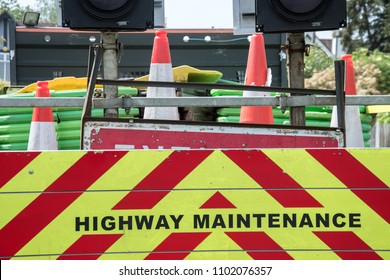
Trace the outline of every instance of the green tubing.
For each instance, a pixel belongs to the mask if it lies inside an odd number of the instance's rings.
[[[241,96],[243,95],[243,91],[235,90],[225,90],[213,89],[215,90],[211,90],[210,95],[214,97],[223,96]]]
[[[64,140],[58,141],[58,149],[61,150],[80,150],[80,140],[78,139],[74,139],[76,140]]]
[[[75,90],[59,91],[51,91],[51,97],[58,97],[62,98],[69,97],[84,97],[86,94],[86,89],[79,89]]]
[[[219,116],[239,116],[240,114],[241,109],[239,108],[233,107],[235,108],[222,108],[217,110],[218,117]]]
[[[58,142],[59,141],[66,140],[80,140],[80,130],[65,130],[61,131],[57,131],[56,133]]]
[[[19,114],[17,115],[10,115],[0,116],[0,125],[13,124],[30,123],[32,118],[32,115],[30,114]]]
[[[332,113],[330,112],[310,111],[306,111],[306,119],[312,121],[328,121],[330,122],[332,117]],[[233,107],[235,108],[222,108],[217,110],[218,117],[219,116],[223,117],[232,116],[240,116],[240,113],[241,109],[239,108]],[[290,119],[289,118],[289,111],[287,111],[283,114],[280,109],[274,108],[273,110],[273,114],[274,118]],[[370,115],[364,114],[360,114],[361,120],[361,122],[367,124],[371,124],[372,122],[372,116]]]
[[[238,116],[222,116],[224,117],[219,117],[217,118],[217,122],[228,123],[238,123],[240,119],[240,117]]]
[[[0,99],[3,98],[11,98],[9,97],[16,98],[20,98],[31,97],[35,97],[35,93],[24,93],[20,94],[12,93],[14,94],[10,94],[2,95],[0,98]]]
[[[319,112],[323,112],[332,113],[333,107],[334,106],[306,106],[306,111]]]
[[[0,144],[0,150],[8,150],[12,151],[19,150],[23,151],[27,150],[28,144],[27,142],[23,143],[14,143],[4,144]]]
[[[14,133],[12,134],[0,135],[0,144],[4,144],[23,143],[28,143],[29,135],[29,133]],[[76,140],[80,141],[80,130],[69,130],[67,131],[57,131],[56,133],[57,137],[57,141],[68,140]]]
[[[59,120],[60,122],[64,121],[75,120],[81,120],[82,111],[80,110],[75,110],[73,111],[67,111],[57,112],[54,114],[56,117],[57,121]],[[139,115],[139,109],[137,108],[132,108],[129,115],[126,115],[125,110],[123,109],[119,109],[119,117],[135,117]],[[93,117],[103,117],[104,113],[103,109],[93,109],[91,112]]]
[[[330,121],[311,120],[307,120],[306,123],[307,126],[320,127],[330,127]],[[229,122],[234,123],[239,123],[240,117],[238,116],[222,116],[217,118],[217,121],[225,123]],[[290,125],[290,121],[288,119],[278,118],[274,118],[274,124],[281,125]],[[371,127],[372,129],[371,125],[363,123],[362,126],[362,132],[367,133],[366,138],[370,135]]]
[[[78,130],[80,131],[81,126],[81,122],[80,120],[77,120],[73,121],[68,121],[64,122],[56,123],[56,129],[57,131],[74,130]]]
[[[54,90],[50,90],[50,96],[53,97],[84,97],[86,94],[87,89],[77,89],[73,90],[64,90],[58,91]],[[126,95],[137,96],[139,91],[135,88],[129,87],[124,87],[120,86],[122,87],[118,87],[118,95],[123,96],[121,95]],[[16,93],[4,95],[3,94],[0,98],[19,97],[23,98],[24,97],[35,97],[35,92],[31,92],[27,93],[22,93],[18,94]]]
[[[87,89],[76,89],[78,90],[73,90],[55,91],[51,91],[51,96],[54,97],[84,97],[86,94]],[[128,95],[133,96],[137,96],[138,94],[138,89],[130,87],[118,87],[118,95],[121,96]]]
[[[133,97],[138,95],[138,90],[137,88],[127,87],[119,87],[118,90],[118,94],[119,96],[128,95],[133,96]]]
[[[24,123],[20,124],[16,124],[0,125],[0,135],[18,133],[29,133],[30,129],[30,123],[26,124],[27,123]]]
[[[226,123],[239,123],[240,119],[240,117],[238,116],[222,116],[224,117],[219,117],[217,118],[217,122]],[[279,119],[275,118],[274,120],[274,124],[281,125],[283,125],[284,119]]]
[[[19,143],[28,142],[29,137],[29,133],[16,133],[12,134],[0,135],[0,144],[4,144]]]
[[[0,108],[0,116],[10,115],[23,114],[32,114],[33,108]]]

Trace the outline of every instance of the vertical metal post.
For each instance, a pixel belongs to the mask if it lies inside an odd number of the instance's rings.
[[[83,108],[82,117],[82,122],[85,122],[83,121],[85,117],[91,117],[92,113],[92,100],[98,74],[98,70],[100,66],[102,59],[103,51],[102,46],[97,44],[90,47],[90,53],[88,69],[88,87]]]
[[[289,84],[290,88],[305,88],[304,79],[304,62],[305,44],[304,33],[290,33],[287,38],[288,44],[288,56],[289,78]],[[291,125],[296,126],[305,126],[306,122],[305,111],[305,107],[290,107],[290,121]],[[292,93],[291,96],[295,96]]]
[[[18,81],[17,82],[16,62],[16,24],[15,20],[8,20],[9,35],[9,39],[10,41],[8,47],[10,51],[10,84],[12,85],[16,85]]]
[[[102,32],[103,57],[103,69],[104,79],[111,80],[116,80],[119,78],[118,69],[118,55],[119,51],[118,36],[118,32]],[[118,98],[118,86],[108,86],[104,85],[105,98],[110,99],[114,98]],[[118,109],[104,109],[104,116],[110,118],[118,118]]]
[[[341,60],[338,61],[335,61],[334,66],[335,64],[335,74],[336,92],[337,108],[338,126],[342,131],[344,134],[344,142],[346,146],[346,129],[345,108],[345,61]]]

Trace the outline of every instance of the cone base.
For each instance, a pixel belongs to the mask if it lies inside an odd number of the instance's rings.
[[[361,121],[360,118],[360,112],[358,106],[345,106],[346,132],[346,148],[363,148],[365,147]],[[337,107],[334,107],[333,109],[331,121],[331,127],[338,127],[338,120]]]
[[[180,120],[179,112],[177,107],[146,107],[145,109],[143,118],[146,119],[169,120]],[[155,64],[151,63],[149,81],[160,81],[173,82],[174,80],[173,75],[172,64]],[[149,87],[147,90],[147,97],[153,97],[151,98],[160,97],[176,97],[176,90],[173,88],[161,88]]]
[[[58,147],[56,139],[56,133],[54,123],[50,122],[32,122],[31,125],[27,151],[33,151],[54,150],[58,150]]]

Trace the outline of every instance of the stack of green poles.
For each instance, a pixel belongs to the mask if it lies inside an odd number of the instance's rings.
[[[330,127],[331,120],[332,114],[333,106],[308,106],[306,109],[306,125],[314,127]],[[360,106],[360,115],[362,126],[362,131],[366,147],[370,147],[371,132],[372,126],[372,116],[366,113],[366,106]],[[240,114],[241,108],[238,107],[234,108],[221,108],[217,110],[217,122],[225,122],[238,123],[240,119]],[[273,108],[274,123],[278,125],[290,125],[290,111],[288,110],[283,114],[280,109],[276,107]],[[212,96],[217,98],[219,96],[241,96],[243,95],[242,91],[228,90],[212,90],[211,93]],[[272,93],[271,95],[276,95],[276,93]]]
[[[33,108],[0,108],[0,150],[27,150],[28,142],[32,117]],[[53,115],[55,123],[58,146],[59,150],[80,150],[81,124],[82,108],[53,108]],[[69,90],[67,91],[51,91],[51,97],[67,98],[74,97],[84,97],[87,90]],[[128,116],[123,108],[119,110],[119,117],[128,118],[138,118],[140,113],[138,108],[132,108]],[[126,87],[119,87],[119,96],[129,95],[135,97],[138,93],[137,89]],[[35,93],[28,93],[24,94],[9,94],[0,96],[0,103],[2,98],[18,97],[16,98],[35,97]],[[92,109],[92,117],[103,117],[104,114],[103,109]]]

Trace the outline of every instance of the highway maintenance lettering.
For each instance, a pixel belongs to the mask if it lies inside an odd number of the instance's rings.
[[[306,213],[300,214],[294,213],[290,214],[270,213],[259,213],[257,214],[225,214],[227,215],[217,214],[213,215],[207,214],[196,214],[192,216],[193,229],[225,229],[248,228],[329,228],[333,227],[338,228],[361,228],[361,214],[357,213],[337,213],[333,214],[327,213],[318,213],[312,214]],[[83,231],[86,232],[103,230],[103,231],[126,230],[142,230],[181,229],[181,223],[185,217],[184,215],[129,215],[129,216],[79,217],[75,217],[75,232]]]

